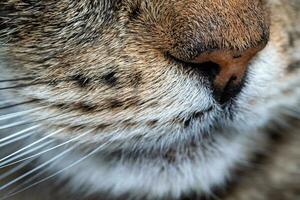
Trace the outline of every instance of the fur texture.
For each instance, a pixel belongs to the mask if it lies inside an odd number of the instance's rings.
[[[224,199],[271,199],[278,194],[275,189],[282,191],[283,198],[298,199],[299,155],[297,128],[287,127],[291,120],[296,126],[299,122],[300,84],[300,66],[299,62],[300,32],[299,21],[300,3],[296,0],[229,0],[225,1],[169,0],[125,0],[121,1],[103,0],[94,1],[82,0],[22,0],[5,0],[0,2],[1,76],[0,100],[9,102],[3,104],[0,132],[10,135],[34,126],[32,133],[26,140],[3,151],[3,158],[21,148],[27,144],[32,149],[42,142],[54,141],[45,146],[55,148],[31,160],[32,168],[45,165],[44,171],[34,182],[57,172],[53,185],[63,180],[66,194],[57,193],[55,198],[67,199],[69,194],[78,199],[90,198],[101,199],[111,198],[130,199],[178,199],[195,194],[195,198],[220,196]],[[266,46],[249,63],[243,88],[235,98],[222,105],[214,98],[210,81],[204,70],[189,61],[202,53],[218,50],[231,50],[238,56],[249,49],[261,45]],[[252,163],[257,154],[263,154],[262,166],[257,170],[249,170],[248,166],[256,166]],[[279,139],[275,141],[270,138],[270,128],[281,126],[282,133],[276,135]],[[0,193],[9,194],[9,187],[2,189]],[[7,126],[22,122],[21,126]],[[32,192],[28,198],[32,199],[36,194]],[[68,141],[68,145],[56,146]],[[290,164],[282,166],[282,161]],[[280,183],[285,180],[286,186]],[[8,159],[0,159],[0,163]]]

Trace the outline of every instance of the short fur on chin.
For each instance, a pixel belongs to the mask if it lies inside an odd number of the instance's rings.
[[[35,76],[37,84],[42,80],[47,82],[1,94],[0,98],[24,100],[39,99],[33,104],[29,105],[26,109],[52,105],[41,112],[30,113],[26,117],[30,119],[38,119],[56,116],[40,122],[42,133],[49,134],[57,130],[63,130],[54,137],[59,140],[66,140],[87,131],[92,131],[80,139],[82,149],[74,151],[61,162],[56,162],[49,168],[49,173],[58,171],[84,157],[87,146],[89,150],[102,146],[97,154],[60,174],[60,178],[70,180],[68,186],[74,191],[79,191],[86,195],[104,192],[113,197],[118,197],[125,194],[136,199],[178,198],[191,192],[201,195],[211,195],[213,187],[223,187],[235,169],[248,164],[250,157],[255,153],[263,151],[268,141],[263,129],[274,121],[284,123],[283,115],[291,115],[298,117],[300,97],[300,71],[297,63],[299,56],[293,53],[299,45],[299,29],[296,25],[299,3],[291,0],[289,5],[271,0],[263,3],[271,9],[269,44],[251,61],[245,86],[232,106],[224,109],[215,102],[204,78],[197,76],[178,64],[166,59],[163,51],[167,51],[178,57],[191,58],[198,49],[186,50],[194,43],[205,48],[212,47],[200,42],[207,41],[207,35],[196,37],[200,40],[190,41],[182,31],[193,35],[196,29],[203,29],[213,16],[217,27],[223,19],[212,15],[217,6],[212,0],[206,5],[197,1],[141,1],[103,1],[104,3],[84,1],[32,1],[25,2],[8,0],[1,4],[10,13],[6,16],[0,13],[0,18],[3,22],[3,45],[1,53],[1,78],[16,78],[22,76]],[[227,38],[226,42],[217,41],[218,48],[237,45],[237,50],[254,44],[268,33],[267,26],[260,26],[268,10],[259,8],[260,1],[243,1],[229,0],[225,7],[232,15],[224,15],[225,21],[231,22],[227,32],[222,33],[222,37]],[[244,20],[253,22],[239,31],[233,28],[233,24],[241,23],[235,20],[239,10]],[[58,152],[41,156],[40,163],[46,162]],[[241,12],[244,4],[251,4],[251,12]],[[192,4],[204,12],[200,13],[203,20],[197,21],[199,12],[193,9]],[[217,28],[212,32],[211,39],[217,36],[221,31]],[[175,11],[180,8],[184,10],[178,17]],[[178,34],[175,41],[171,32]],[[14,12],[24,17],[15,17]],[[180,23],[187,18],[189,23]],[[170,22],[173,17],[179,21]]]

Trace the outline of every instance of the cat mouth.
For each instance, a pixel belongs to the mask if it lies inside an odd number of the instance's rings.
[[[200,111],[195,111],[190,114],[189,117],[186,118],[183,122],[183,124],[184,128],[188,128],[194,120],[195,121],[201,122],[206,121],[206,115],[210,114],[214,109],[213,105],[212,107],[211,105],[208,109]]]

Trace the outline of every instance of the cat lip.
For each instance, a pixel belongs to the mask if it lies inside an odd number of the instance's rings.
[[[227,102],[221,105],[215,102],[212,105],[205,109],[200,111],[193,111],[189,116],[184,122],[184,127],[188,127],[192,120],[193,121],[200,121],[201,123],[212,122],[212,119],[224,119],[224,120],[229,118],[232,119],[236,112],[235,108],[238,106],[237,103],[237,99],[235,98],[233,99],[231,99]],[[213,122],[213,124],[217,125],[218,124],[217,122]]]
[[[210,106],[210,107],[204,110],[199,111],[195,111],[190,114],[188,118],[184,120],[184,124],[183,122],[185,128],[186,128],[190,125],[191,121],[195,120],[198,121],[203,121],[207,120],[205,118],[204,120],[205,114],[209,114],[210,113],[214,110],[214,106]]]

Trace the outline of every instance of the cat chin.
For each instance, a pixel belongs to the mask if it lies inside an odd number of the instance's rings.
[[[242,134],[237,137],[216,137],[212,146],[208,145],[205,150],[200,148],[194,150],[194,155],[190,157],[178,154],[175,162],[161,156],[152,157],[151,159],[141,156],[137,159],[122,159],[122,156],[117,158],[101,154],[101,152],[84,160],[73,166],[72,165],[84,157],[85,153],[74,151],[64,158],[52,164],[49,170],[50,174],[59,171],[63,172],[59,176],[59,178],[69,180],[67,187],[75,192],[73,193],[84,191],[84,195],[89,195],[103,193],[113,197],[129,194],[133,198],[159,199],[164,197],[177,198],[184,194],[195,192],[200,195],[205,194],[210,194],[213,188],[224,185],[226,181],[231,178],[231,172],[238,166],[247,164],[248,156],[257,150],[258,143],[263,143],[264,140],[261,135],[254,134],[246,135]],[[53,152],[53,155],[48,155],[41,158],[41,163],[45,162],[58,153]],[[60,171],[64,168],[67,170]]]

